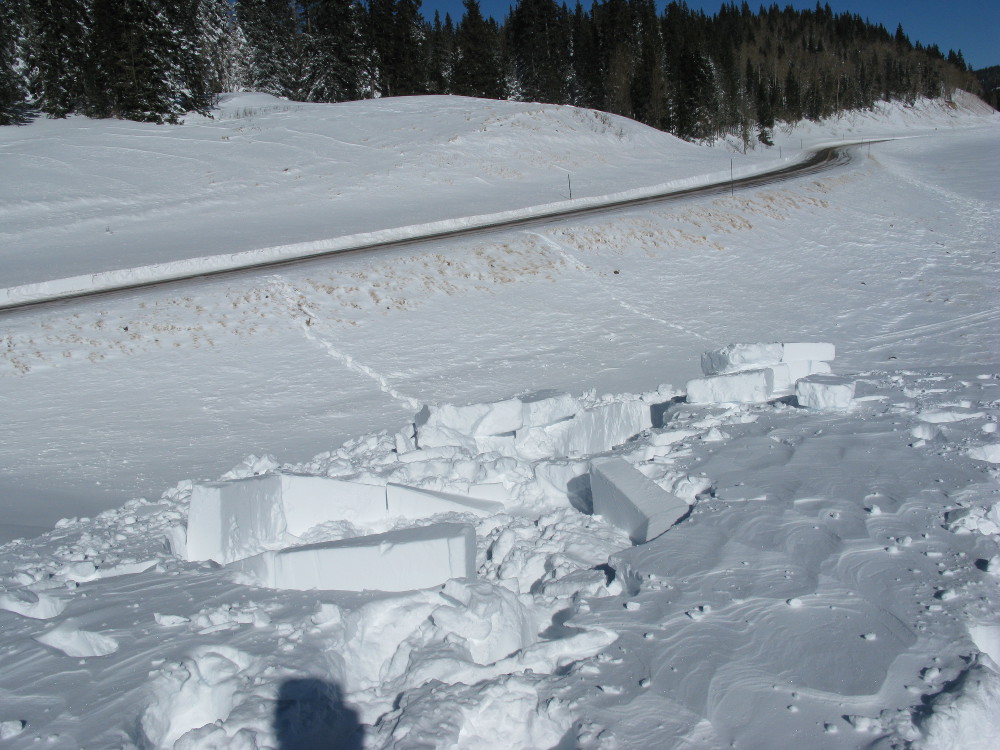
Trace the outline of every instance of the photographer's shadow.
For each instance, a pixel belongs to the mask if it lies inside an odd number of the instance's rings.
[[[364,737],[364,727],[360,722],[357,712],[344,704],[341,688],[333,683],[313,678],[289,679],[281,685],[274,716],[274,728],[279,750],[362,750]]]

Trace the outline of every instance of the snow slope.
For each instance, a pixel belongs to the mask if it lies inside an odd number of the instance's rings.
[[[895,747],[988,747],[997,734],[998,514],[997,423],[1000,413],[997,281],[999,130],[990,116],[929,106],[851,123],[852,136],[930,135],[874,145],[841,171],[725,197],[554,224],[548,228],[315,263],[236,281],[211,280],[4,315],[0,342],[2,502],[7,535],[47,533],[0,547],[0,735],[9,747],[297,747],[338,742],[344,747]],[[212,563],[186,562],[183,547],[191,478],[216,479],[237,462],[231,477],[276,470],[461,490],[471,482],[501,482],[508,507],[502,514],[438,517],[476,527],[478,580],[404,594],[273,591]],[[567,391],[596,406],[605,394],[649,406],[654,426],[610,452],[692,505],[691,513],[659,538],[633,547],[627,535],[538,477],[577,477],[594,455],[567,460],[438,448],[402,457],[395,435],[424,403],[475,403],[549,389]],[[848,412],[805,411],[785,402],[727,407],[684,404],[679,386],[699,373],[699,354],[735,340],[836,343],[835,371],[857,380],[856,403]],[[257,207],[297,233],[296,205],[311,198],[276,188]],[[673,143],[661,134],[660,152],[690,152],[690,176],[715,171],[728,153]],[[17,136],[42,153],[48,128],[86,126],[77,120],[21,128]],[[367,530],[349,522],[320,525],[306,541],[344,538]],[[567,148],[583,160],[590,134],[561,132],[548,154]],[[432,112],[410,112],[395,125],[403,128],[436,122]],[[816,140],[844,137],[836,122],[808,127]],[[609,184],[637,165],[624,159],[606,166]],[[415,206],[429,197],[402,179]],[[292,111],[255,114],[289,122]]]

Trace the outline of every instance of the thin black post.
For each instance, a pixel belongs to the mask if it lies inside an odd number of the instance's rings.
[[[731,196],[735,195],[734,194],[734,184],[733,163],[733,159],[731,156]]]
[[[569,174],[567,174],[567,178],[569,193],[569,199],[572,200],[572,193],[571,178]]]

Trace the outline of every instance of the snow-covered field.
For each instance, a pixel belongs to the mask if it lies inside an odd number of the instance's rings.
[[[998,275],[1000,119],[962,98],[957,109],[932,101],[776,133],[776,148],[746,155],[683,143],[624,120],[562,107],[430,98],[310,106],[237,96],[211,120],[164,127],[74,119],[0,131],[0,283],[4,288],[256,249],[329,242],[346,235],[508,211],[568,200],[567,170],[575,200],[687,181],[775,164],[818,142],[912,136],[856,149],[851,163],[828,173],[755,190],[398,249],[5,313],[0,324],[0,503],[5,537],[29,536],[0,548],[0,735],[9,747],[380,747],[683,748],[997,747],[1000,682],[998,419],[1000,412]],[[448,520],[475,527],[477,578],[404,593],[274,590],[235,567],[186,559],[190,482],[279,471],[384,485],[389,482],[462,494],[486,487],[505,509],[369,522],[330,520],[295,536],[316,543]],[[856,383],[848,410],[802,410],[789,398],[745,405],[687,404],[683,394],[703,351],[736,342],[817,341],[836,344],[833,370]],[[423,404],[471,404],[555,391],[572,394],[576,417],[511,438],[489,437],[415,450],[408,426]],[[692,508],[666,534],[636,546],[612,514],[589,515],[591,462],[617,456]]]

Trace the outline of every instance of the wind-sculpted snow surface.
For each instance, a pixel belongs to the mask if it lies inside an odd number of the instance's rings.
[[[888,371],[857,373],[854,403],[849,410],[801,408],[786,399],[745,405],[688,404],[667,386],[640,396],[548,395],[554,406],[504,410],[559,425],[626,404],[659,414],[656,428],[639,418],[621,442],[577,459],[504,445],[506,452],[480,451],[473,443],[418,448],[387,433],[365,436],[298,466],[250,457],[213,488],[313,476],[311,520],[284,554],[379,542],[408,527],[432,539],[442,529],[464,529],[475,542],[474,563],[456,578],[417,591],[348,593],[309,577],[328,569],[333,582],[350,573],[336,561],[247,574],[256,558],[225,566],[188,560],[183,547],[198,521],[189,511],[193,485],[184,481],[155,502],[136,501],[92,519],[69,519],[37,540],[0,547],[5,667],[0,676],[1,714],[12,747],[50,747],[285,748],[292,724],[324,746],[388,748],[445,747],[892,747],[942,748],[957,737],[997,736],[1000,497],[995,464],[973,458],[978,449],[995,445],[1000,407],[1000,375],[979,367],[949,372]],[[443,498],[491,495],[495,513],[431,504],[424,519],[353,517],[350,503],[327,515],[316,510],[356,483],[383,488],[402,478]],[[642,512],[660,502],[684,506],[648,542],[633,544],[615,512],[589,514],[591,461],[602,482],[615,482],[593,509],[626,500]],[[432,407],[457,434],[510,427],[502,419],[486,430],[480,417],[501,407]],[[407,565],[403,535],[384,565]]]

